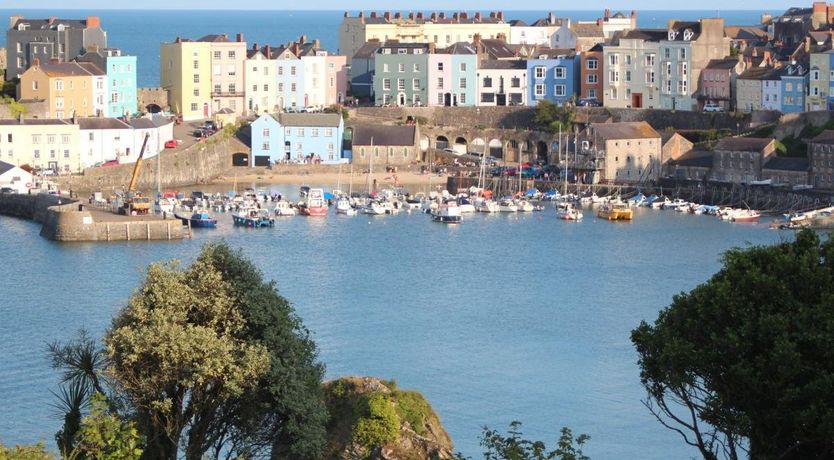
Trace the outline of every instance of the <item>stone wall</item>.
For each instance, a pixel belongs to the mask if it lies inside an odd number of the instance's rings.
[[[48,104],[44,101],[24,101],[17,104],[22,104],[25,108],[25,118],[47,118],[46,116],[48,109]],[[0,103],[0,119],[6,119],[17,118],[17,115],[12,112],[10,104]]]
[[[249,148],[239,140],[221,132],[214,136],[182,151],[163,151],[159,159],[160,185],[165,188],[208,183],[220,176],[223,172],[228,170],[232,163],[232,154],[239,152],[248,152]],[[135,164],[119,165],[86,169],[81,177],[61,178],[61,186],[67,189],[71,188],[76,191],[101,191],[105,192],[120,191],[128,186]],[[157,157],[152,157],[142,162],[137,186],[139,190],[151,191],[157,189]]]
[[[798,137],[803,129],[807,126],[811,126],[818,127],[827,124],[832,118],[832,112],[826,111],[813,111],[815,112],[794,113],[782,115],[776,128],[773,133],[773,137],[779,139],[783,139],[791,136]]]
[[[393,124],[404,122],[408,116],[421,117],[420,122],[425,126],[462,127],[473,128],[477,127],[492,128],[523,128],[532,129],[536,127],[533,121],[536,109],[527,107],[367,107],[358,107],[349,109],[348,123],[353,119],[357,119],[385,124]]]
[[[7,67],[7,52],[5,48],[0,48],[0,70],[5,70]]]
[[[76,201],[55,195],[45,194],[39,194],[30,195],[26,194],[0,194],[0,214],[10,216],[28,219],[42,223],[46,221],[48,208],[60,205],[72,205]]]
[[[147,111],[147,106],[151,104],[155,104],[164,109],[168,106],[168,92],[165,88],[158,87],[152,88],[137,88],[137,95],[138,111],[143,112]]]

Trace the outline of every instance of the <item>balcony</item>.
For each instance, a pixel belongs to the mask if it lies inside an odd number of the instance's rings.
[[[242,91],[228,92],[230,91],[222,91],[218,92],[212,91],[211,93],[211,97],[244,97],[245,93]]]

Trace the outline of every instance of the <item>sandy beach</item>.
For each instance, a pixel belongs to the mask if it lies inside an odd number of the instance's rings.
[[[247,174],[234,176],[225,175],[213,181],[215,185],[259,183],[257,184],[322,185],[329,185],[335,188],[340,184],[342,189],[346,189],[349,184],[361,187],[365,186],[370,182],[376,181],[377,187],[406,186],[422,186],[426,187],[430,184],[445,187],[447,175],[430,175],[412,171],[401,171],[396,173],[384,172],[374,173],[370,175],[361,172],[352,174],[346,173],[315,171],[302,171],[294,172],[265,170]]]

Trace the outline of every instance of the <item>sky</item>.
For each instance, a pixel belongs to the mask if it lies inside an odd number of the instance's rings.
[[[511,2],[504,0],[433,0],[416,2],[403,0],[353,0],[349,2],[351,10],[367,9],[390,10],[487,10],[491,9],[516,10],[552,10],[559,11],[599,9],[609,8],[613,9],[662,10],[687,9],[707,10],[712,9],[739,10],[782,10],[792,6],[810,6],[811,1],[797,2],[788,2],[776,0],[760,0],[754,3],[728,2],[724,0],[702,0],[695,2],[669,2],[665,0],[592,0],[579,4],[571,2],[569,7],[566,1],[561,5],[556,2],[551,3],[540,0],[515,0]],[[302,2],[283,0],[237,0],[233,2],[217,0],[145,0],[133,3],[114,2],[113,0],[75,0],[69,4],[66,0],[42,0],[37,3],[39,9],[69,9],[70,4],[72,9],[246,9],[292,10],[296,9],[315,10],[344,10],[347,3],[343,0],[316,0],[312,2]],[[4,0],[3,9],[25,8],[31,10],[32,0]]]

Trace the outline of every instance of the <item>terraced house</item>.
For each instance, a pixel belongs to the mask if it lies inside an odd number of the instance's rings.
[[[28,19],[19,15],[12,15],[9,21],[9,28],[6,33],[7,70],[6,81],[18,78],[37,60],[42,63],[54,60],[61,62],[69,61],[84,53],[88,48],[107,48],[107,34],[101,27],[101,22],[99,16],[89,16],[84,19],[62,19],[54,17],[43,19]]]
[[[540,101],[545,100],[560,105],[575,100],[579,86],[580,67],[581,58],[572,50],[538,49],[536,58],[527,60],[528,90],[528,97],[529,105],[536,105]]]
[[[41,63],[36,59],[31,67],[24,72],[21,78],[20,87],[21,99],[46,101],[48,106],[46,117],[59,119],[76,117],[101,116],[105,115],[106,74],[93,63],[85,62],[55,62]]]
[[[806,90],[808,86],[808,78],[809,74],[807,65],[793,63],[779,70],[781,89],[781,111],[784,113],[790,113],[803,112],[805,108],[805,104]]]
[[[659,43],[660,75],[660,104],[658,108],[684,110],[693,110],[697,108],[696,94],[701,72],[713,59],[721,59],[729,55],[730,39],[725,36],[724,20],[720,18],[704,19],[695,22],[670,21],[667,30],[667,36]]]
[[[433,44],[387,42],[381,46],[376,55],[375,62],[375,76],[374,85],[375,103],[380,106],[393,105],[401,106],[420,105],[425,105],[428,95],[427,87],[428,73],[428,55],[434,51]]]
[[[656,108],[660,106],[659,51],[660,41],[667,37],[667,31],[656,29],[638,29],[626,32],[613,45],[603,47],[604,78],[603,83],[603,105],[607,107],[620,108]]]
[[[334,164],[347,161],[342,158],[342,142],[344,130],[344,123],[340,114],[324,113],[284,113],[262,115],[252,123],[252,158],[250,164],[254,166],[266,165],[270,162],[290,160],[301,162],[306,160],[315,159],[327,164]]]
[[[834,71],[834,50],[828,50],[823,52],[812,53],[810,57],[809,86],[809,90],[806,102],[806,110],[811,111],[826,110],[830,110],[834,109],[834,97],[832,97],[831,84],[834,79],[832,79],[832,71]]]
[[[119,49],[111,48],[104,49],[93,49],[83,54],[76,59],[80,62],[90,62],[106,72],[105,110],[104,117],[122,117],[136,113],[138,109],[137,94],[137,56],[124,55]]]
[[[528,88],[527,83],[527,65],[525,61],[517,60],[486,60],[480,62],[477,74],[479,106],[490,106],[527,105]]]

